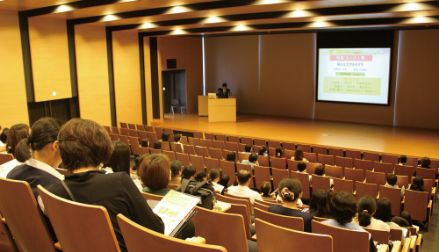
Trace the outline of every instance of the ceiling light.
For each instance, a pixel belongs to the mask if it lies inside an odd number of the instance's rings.
[[[408,23],[416,23],[414,24],[419,23],[417,24],[424,23],[430,23],[435,22],[437,21],[433,18],[431,17],[420,16],[416,17],[410,18],[405,21]]]
[[[285,17],[290,18],[295,18],[308,17],[314,15],[310,12],[305,10],[298,10],[300,9],[296,10],[290,12],[285,15]]]
[[[287,2],[286,0],[260,0],[255,3],[257,4],[261,4],[259,5],[268,4],[277,4]]]
[[[204,22],[207,23],[215,23],[226,22],[226,20],[224,18],[215,16],[211,16],[211,17],[206,18]]]
[[[118,20],[121,18],[116,15],[110,14],[109,15],[105,15],[100,21],[104,22],[108,22]]]
[[[252,30],[252,28],[248,26],[243,24],[239,24],[232,28],[232,31],[245,31]]]
[[[59,13],[72,11],[75,9],[72,6],[68,5],[60,5],[55,9],[54,13]]]
[[[146,22],[142,24],[139,26],[139,29],[150,29],[155,28],[158,26],[155,24],[150,22]]]
[[[168,12],[166,13],[171,14],[175,14],[187,12],[191,11],[191,9],[187,7],[183,6],[175,6],[171,8],[170,8]]]
[[[330,23],[326,21],[320,20],[318,20],[314,22],[309,25],[311,27],[317,28],[322,27],[326,27],[331,26],[331,23]]]
[[[185,30],[177,28],[178,29],[174,29],[170,34],[173,35],[180,35],[187,34],[187,32]]]
[[[407,3],[399,5],[391,10],[394,11],[415,11],[424,10],[432,8],[430,5],[422,3],[412,2],[411,3]]]
[[[138,0],[119,0],[119,3],[134,2]]]

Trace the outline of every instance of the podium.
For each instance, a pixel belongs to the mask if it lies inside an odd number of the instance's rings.
[[[208,116],[208,122],[236,122],[236,98],[209,98],[206,96],[198,96],[198,116]]]

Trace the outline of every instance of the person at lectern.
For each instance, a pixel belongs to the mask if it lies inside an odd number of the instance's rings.
[[[227,88],[227,83],[223,83],[222,86],[222,88],[218,88],[217,95],[218,98],[227,98],[231,97],[232,94],[231,93],[230,89]]]

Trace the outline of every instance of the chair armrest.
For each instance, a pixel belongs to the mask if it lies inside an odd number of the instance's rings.
[[[404,245],[400,242],[402,241],[393,241],[393,246],[391,252],[400,252],[402,249],[402,245]]]
[[[377,247],[377,252],[389,252],[389,246],[386,244],[379,244]]]
[[[416,240],[416,251],[421,251],[421,247],[423,242],[423,238],[422,234],[418,234],[418,236]]]
[[[62,248],[60,243],[59,242],[55,242],[57,243],[54,243],[54,246],[57,251],[62,251]]]
[[[413,252],[415,251],[416,243],[416,236],[412,236],[411,238],[410,245],[410,251],[414,251]]]
[[[401,252],[409,252],[410,250],[411,238],[406,238],[403,246]]]

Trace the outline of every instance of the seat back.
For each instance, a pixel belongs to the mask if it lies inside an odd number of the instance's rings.
[[[366,160],[354,159],[354,167],[358,169],[369,170],[373,170],[373,169],[375,165],[374,161],[370,160]]]
[[[268,211],[269,206],[270,208],[270,203],[267,203],[264,201],[255,200],[254,205],[254,210],[256,211],[255,209],[257,208],[261,210]]]
[[[227,251],[240,252],[247,252],[248,248],[246,232],[244,226],[245,224],[242,216],[237,214],[221,213],[222,212],[213,211],[197,207],[197,214],[192,218],[195,228],[195,232],[197,236],[205,237],[207,244],[213,244],[225,247]]]
[[[319,154],[327,154],[328,152],[327,153],[327,149],[326,147],[318,146],[312,146],[312,152]]]
[[[394,173],[394,166],[396,166],[392,163],[380,163],[377,161],[375,161],[374,170],[376,172],[380,172],[388,174],[393,173]]]
[[[170,252],[180,251],[203,252],[226,252],[225,248],[220,246],[194,243],[167,236],[151,230],[140,225],[132,221],[123,215],[118,213],[117,220],[126,244],[128,251],[133,252],[153,251]]]
[[[238,143],[236,142],[231,142],[228,141],[224,142],[224,149],[231,151],[233,151],[237,152],[238,150]]]
[[[255,222],[257,233],[258,250],[266,252],[283,251],[296,251],[319,252],[323,251],[328,252],[333,252],[333,239],[328,235],[316,234],[298,231],[281,227],[257,218]]]
[[[399,157],[398,155],[388,154],[382,154],[381,157],[382,162],[385,163],[397,164],[398,162]]]
[[[375,172],[367,170],[366,173],[366,182],[369,183],[374,183],[379,185],[383,185],[386,184],[386,174],[381,172]]]
[[[281,169],[273,168],[271,169],[272,173],[273,183],[274,189],[278,188],[278,186],[281,180],[289,177],[289,170],[285,169]]]
[[[195,155],[196,154],[194,145],[190,144],[183,144],[183,149],[185,154],[186,153],[191,155]]]
[[[311,146],[307,144],[297,144],[296,149],[300,149],[304,152],[311,152]]]
[[[49,232],[45,221],[32,192],[28,182],[5,179],[0,179],[0,211],[5,219],[11,233],[14,238],[16,244],[19,251],[33,251],[37,248],[43,252],[54,252],[55,250],[54,244]]]
[[[353,180],[345,179],[333,178],[334,184],[334,191],[338,192],[341,191],[352,193],[354,189],[354,182]]]
[[[219,148],[215,148],[213,147],[208,149],[209,156],[213,158],[222,159],[222,150]]]
[[[192,164],[196,171],[196,173],[198,173],[202,171],[205,171],[204,160],[203,156],[193,155],[190,154],[189,156],[191,164]]]
[[[401,229],[390,229],[390,240],[395,241],[401,241],[402,243],[403,235],[403,230]]]
[[[329,191],[330,189],[330,178],[325,176],[313,175],[312,176],[312,188],[313,192],[320,190]]]
[[[239,143],[240,141],[239,137],[237,136],[227,136],[227,141],[232,142],[234,142]]]
[[[401,193],[401,189],[391,188],[380,185],[379,188],[379,197],[382,198],[387,198],[389,199],[391,203],[392,213],[393,216],[399,216],[401,212],[401,197],[402,199]]]
[[[365,177],[365,171],[362,169],[345,168],[344,170],[345,178],[350,180],[357,181],[364,181]]]
[[[335,165],[335,159],[333,155],[320,154],[319,152],[318,157],[318,162],[319,162],[326,165],[326,164],[331,165]]]
[[[420,176],[425,179],[435,179],[436,177],[437,169],[429,168],[424,168],[416,167],[415,170],[416,176]]]
[[[12,236],[6,224],[3,220],[0,220],[0,251],[5,252],[16,252],[18,251]],[[4,219],[3,218],[1,215],[0,218]]]
[[[142,195],[145,200],[151,200],[160,201],[164,196],[153,194],[145,192],[141,192]]]
[[[378,243],[379,244],[388,244],[390,239],[390,232],[388,231],[374,229],[366,228],[364,229],[369,232],[372,236],[372,239]]]
[[[230,183],[231,181],[233,183],[235,179],[236,170],[235,166],[235,162],[232,161],[220,160],[220,168],[222,169],[223,175],[228,175],[230,179]]]
[[[397,175],[397,183],[399,187],[405,186],[403,187],[408,188],[409,184],[409,177],[404,175]]]
[[[378,186],[377,184],[369,183],[365,183],[357,181],[355,183],[356,196],[357,200],[366,195],[376,198],[376,197],[378,193]]]
[[[317,154],[315,153],[307,152],[303,152],[303,157],[307,159],[310,162],[317,162]]]
[[[310,198],[310,190],[309,175],[305,173],[296,172],[292,171],[290,175],[292,178],[296,178],[300,180],[302,185],[302,198],[306,200],[309,200]]]
[[[356,159],[361,159],[361,152],[357,150],[351,150],[347,149],[349,150],[345,150],[345,156],[348,157]]]
[[[236,205],[241,205],[245,206],[245,216],[243,213],[242,215],[244,218],[244,222],[248,224],[249,225],[251,224],[252,208],[253,208],[249,198],[239,197],[228,194],[224,195],[218,194],[216,194],[216,198],[221,201]],[[247,227],[246,225],[246,229],[247,231]],[[232,212],[233,214],[233,209]]]
[[[176,160],[176,156],[174,151],[170,151],[164,150],[161,152],[168,157],[171,161]]]
[[[195,151],[196,155],[206,157],[210,156],[209,155],[208,150],[206,146],[195,146]]]
[[[259,165],[262,166],[269,167],[269,160],[268,156],[259,155],[257,160]]]
[[[370,245],[369,244],[369,234],[366,232],[362,232],[341,228],[336,227],[324,224],[320,222],[313,220],[312,223],[312,227],[313,233],[326,234],[331,236],[333,240],[333,246],[335,252],[341,252],[345,251],[354,252],[369,252]]]
[[[423,192],[407,190],[405,192],[405,199],[404,210],[408,211],[410,213],[413,220],[424,221],[426,221],[428,216],[428,207],[427,209],[429,198],[429,193],[427,192]]]
[[[379,161],[380,159],[380,155],[379,153],[369,152],[364,152],[363,155],[363,159],[366,160]]]
[[[339,166],[327,165],[325,165],[325,173],[327,176],[339,178],[343,178],[344,176],[344,171],[343,167]]]
[[[97,251],[120,252],[119,246],[116,240],[115,234],[107,211],[104,207],[79,203],[67,200],[57,196],[51,193],[39,185],[38,190],[45,207],[45,211],[50,220],[58,239],[61,244],[63,251]]]
[[[183,166],[187,166],[190,165],[190,159],[188,154],[184,153],[177,152],[175,153],[176,155],[176,159],[181,162],[181,163]]]
[[[204,159],[204,163],[207,169],[207,171],[210,171],[210,169],[215,168],[219,168],[220,166],[220,160],[216,158],[205,157]]]
[[[255,184],[256,188],[260,188],[263,182],[266,181],[270,181],[270,167],[256,166],[254,168],[254,172]]]
[[[351,157],[347,157],[335,156],[335,165],[338,166],[343,167],[347,167],[351,168],[354,167],[353,162],[353,158]]]
[[[13,155],[10,154],[0,153],[0,165],[14,159]]]
[[[270,159],[271,165],[271,167],[283,169],[287,169],[286,168],[287,163],[285,158],[271,157]]]
[[[253,139],[248,137],[241,137],[240,140],[241,143],[250,145],[254,145]]]
[[[223,149],[224,147],[224,141],[220,140],[212,140],[212,147],[214,148]]]
[[[328,154],[336,156],[343,157],[344,155],[344,151],[343,149],[335,148],[328,148]]]
[[[413,166],[399,165],[395,165],[394,167],[394,171],[396,175],[403,175],[408,176],[408,180],[411,181],[411,177],[413,176],[415,171],[415,167]]]
[[[282,215],[269,212],[261,209],[255,208],[254,209],[254,213],[255,217],[275,225],[282,227],[299,231],[304,231],[304,222],[303,218],[299,217],[295,217]]]

